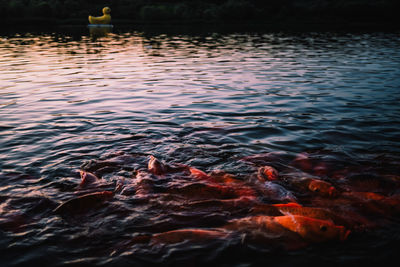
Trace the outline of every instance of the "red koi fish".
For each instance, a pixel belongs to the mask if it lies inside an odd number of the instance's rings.
[[[293,193],[281,185],[277,183],[269,181],[266,181],[259,185],[259,190],[262,195],[263,198],[273,202],[297,202],[297,200]]]
[[[288,206],[277,206],[278,210],[284,215],[298,215],[311,218],[330,221],[336,224],[344,225],[348,227],[352,227],[352,223],[341,216],[338,215],[326,209],[314,207],[307,207],[292,205],[291,206],[287,205]]]
[[[170,165],[162,162],[158,159],[155,157],[151,155],[148,164],[148,171],[156,175],[164,175],[168,173],[172,173],[177,172],[186,171],[189,169],[187,165],[182,164],[178,164]]]
[[[152,173],[156,175],[161,175],[166,173],[167,171],[167,166],[155,157],[151,155],[148,164],[148,170]]]
[[[313,207],[304,207],[297,203],[288,203],[284,204],[258,204],[253,207],[250,212],[253,214],[262,214],[272,216],[297,215],[323,220],[329,221],[339,225],[342,225],[348,228],[353,229],[359,226],[360,222],[357,222],[355,217],[351,216],[350,218],[344,217],[340,215],[325,208]]]
[[[208,181],[210,186],[216,186],[221,188],[221,192],[225,192],[228,191],[232,194],[236,196],[236,198],[246,199],[250,201],[254,200],[258,196],[255,190],[244,182],[236,178],[232,175],[221,171],[214,171],[209,175],[202,171],[193,167],[189,167],[189,172],[190,170],[191,175],[200,180]]]
[[[282,181],[298,189],[296,190],[301,192],[305,191],[309,191],[317,195],[325,197],[337,197],[339,193],[337,189],[330,182],[318,179],[311,177],[296,177],[296,173],[289,175],[285,175],[285,177],[280,177],[283,179],[279,179]]]
[[[312,242],[323,242],[331,240],[338,240],[342,241],[346,240],[349,234],[350,234],[350,230],[347,230],[344,226],[340,226],[336,225],[329,221],[325,220],[321,220],[303,216],[297,215],[289,215],[287,216],[280,216],[274,217],[274,221],[275,221],[284,227],[298,234],[303,237],[305,241]]]
[[[336,225],[329,221],[316,219],[308,217],[296,215],[280,216],[264,216],[253,216],[232,220],[223,228],[230,230],[250,232],[265,232],[264,237],[269,237],[278,235],[283,236],[291,235],[289,233],[294,233],[302,237],[304,241],[313,243],[334,240],[338,240],[345,241],[350,233],[350,231],[343,226]]]
[[[210,176],[215,183],[218,183],[228,187],[232,188],[238,197],[242,199],[253,200],[257,198],[257,192],[249,184],[244,181],[237,178],[233,175],[220,170],[216,170],[218,171],[212,171],[209,176]]]
[[[99,192],[87,194],[77,197],[71,199],[67,201],[62,203],[57,207],[53,210],[53,212],[62,214],[65,213],[80,213],[85,212],[92,208],[96,207],[105,201],[113,197],[114,196],[114,192],[106,191],[101,191],[103,192]]]
[[[200,170],[193,167],[189,167],[190,174],[194,177],[200,180],[210,181],[214,182],[213,178],[204,172]]]
[[[273,181],[278,180],[278,175],[279,177],[278,171],[274,168],[270,166],[267,165],[258,169],[257,177],[259,181],[263,182],[268,181]]]
[[[235,184],[240,185],[244,184],[244,182],[233,175],[221,170],[212,170],[209,176],[211,177],[214,182],[228,185],[231,184]]]
[[[237,188],[229,186],[221,185],[213,183],[194,182],[192,183],[183,185],[173,188],[171,188],[167,191],[171,194],[175,194],[195,199],[230,199],[246,201],[251,201],[254,199],[253,192],[244,188]]]
[[[302,191],[307,190],[322,196],[331,197],[335,197],[339,194],[337,190],[330,182],[308,176],[304,173],[296,171],[289,172],[278,176],[278,173],[273,167],[269,166],[263,166],[265,167],[259,168],[257,177],[262,182],[278,180],[296,188],[298,191]]]
[[[82,171],[83,170],[79,171],[81,179],[81,183],[80,183],[79,187],[82,187],[81,188],[94,183],[101,180],[100,178],[99,178],[94,174],[90,172]]]
[[[378,193],[370,192],[357,192],[351,191],[353,192],[345,192],[341,195],[345,196],[343,197],[354,198],[358,200],[366,201],[373,200],[378,201],[383,200],[387,197],[383,195]]]
[[[338,195],[338,192],[334,186],[330,183],[329,182],[310,178],[308,184],[308,188],[309,190],[322,196],[335,197]]]
[[[242,242],[246,241],[255,244],[259,244],[263,246],[267,244],[270,246],[282,247],[289,250],[298,249],[306,246],[307,244],[300,235],[284,227],[276,221],[275,221],[273,216],[266,216],[263,215],[259,216],[252,216],[230,220],[223,228],[238,234],[242,235]]]
[[[294,202],[289,202],[291,203],[278,204],[274,204],[270,205],[278,208],[302,208],[302,205],[299,204]]]
[[[372,192],[343,192],[343,197],[348,200],[349,204],[353,206],[359,210],[367,214],[374,214],[379,215],[379,218],[389,217],[394,215],[398,215],[400,212],[400,195],[384,196],[384,195]]]

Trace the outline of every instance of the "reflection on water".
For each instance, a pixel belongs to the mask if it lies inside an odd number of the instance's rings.
[[[205,220],[204,210],[190,217],[170,218],[164,208],[182,200],[164,198],[165,192],[154,193],[154,203],[145,202],[138,196],[120,196],[104,208],[107,214],[96,212],[83,220],[84,225],[62,219],[45,208],[73,197],[80,180],[75,170],[92,166],[108,182],[101,186],[102,190],[113,190],[121,180],[130,180],[138,170],[146,169],[148,155],[155,155],[168,162],[183,163],[207,171],[220,169],[234,174],[244,181],[254,179],[255,167],[238,160],[245,156],[274,151],[283,151],[293,159],[297,153],[308,151],[317,158],[334,157],[337,168],[351,170],[352,175],[368,172],[398,181],[400,113],[400,72],[399,35],[386,33],[351,34],[337,33],[303,33],[295,34],[273,33],[232,34],[214,33],[198,35],[184,34],[164,34],[148,35],[138,32],[92,33],[83,35],[47,34],[17,34],[0,37],[0,174],[0,245],[3,262],[9,263],[36,262],[45,255],[49,262],[71,263],[76,262],[106,264],[112,261],[119,263],[149,261],[155,255],[163,255],[166,262],[174,257],[183,260],[199,258],[224,262],[230,253],[236,253],[235,263],[264,262],[277,263],[278,259],[271,253],[266,261],[263,246],[249,246],[244,249],[239,242],[211,243],[198,251],[191,249],[184,258],[185,248],[171,249],[168,255],[152,251],[140,254],[140,246],[130,245],[113,253],[106,247],[117,247],[138,234],[160,232],[187,226],[209,225],[213,227],[225,218],[239,216],[228,210],[222,217],[211,212]],[[314,247],[306,252],[282,252],[289,262],[299,255],[308,259],[318,256],[321,261],[341,255],[340,260],[347,263],[354,259],[366,261],[373,242],[375,251],[393,254],[388,247],[398,242],[398,225],[390,219],[390,223],[365,235],[355,234],[344,246],[333,244],[334,249]],[[148,182],[156,188],[170,187],[168,179],[157,181],[149,178]],[[125,153],[129,156],[123,160],[114,158],[112,153]],[[289,161],[274,164],[289,171]],[[290,188],[297,199],[302,193]],[[12,257],[21,254],[27,255],[17,261]],[[65,255],[66,247],[73,252]],[[397,188],[389,194],[399,194]],[[347,162],[358,166],[345,166]]]
[[[105,37],[110,33],[112,32],[113,25],[91,25],[89,24],[88,26],[90,34],[94,41],[98,39],[99,38]]]

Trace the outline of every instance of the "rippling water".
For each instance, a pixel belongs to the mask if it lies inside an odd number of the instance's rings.
[[[379,261],[394,257],[400,237],[398,216],[392,218],[383,227],[354,235],[344,243],[309,247],[293,251],[270,251],[269,247],[246,245],[234,240],[210,242],[205,245],[173,247],[165,250],[152,248],[145,250],[125,243],[139,233],[154,233],[185,227],[213,227],[226,217],[235,216],[232,211],[200,211],[194,215],[180,214],[172,216],[164,201],[179,202],[175,199],[150,203],[137,196],[119,195],[108,205],[83,216],[65,219],[51,212],[55,204],[72,198],[80,181],[78,169],[96,170],[107,182],[102,188],[111,191],[119,181],[132,179],[132,173],[147,168],[148,155],[154,155],[166,162],[182,163],[207,171],[221,169],[236,175],[245,181],[255,172],[254,166],[238,160],[246,156],[269,152],[283,151],[293,158],[301,152],[335,156],[343,167],[343,162],[352,163],[399,179],[400,142],[400,35],[393,33],[346,34],[342,33],[264,33],[148,34],[140,32],[118,32],[96,39],[88,34],[17,34],[0,37],[0,237],[1,260],[6,266],[41,262],[53,265],[183,263],[215,262],[229,265],[274,264],[283,266],[310,261],[344,263]],[[127,155],[124,160],[115,160],[115,155]],[[151,181],[161,187],[164,182]]]

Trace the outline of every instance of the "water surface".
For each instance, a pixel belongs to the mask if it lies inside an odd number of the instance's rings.
[[[255,172],[254,166],[238,160],[246,156],[280,150],[294,158],[296,154],[303,152],[334,156],[343,167],[344,161],[385,176],[398,177],[400,157],[399,135],[400,125],[400,36],[395,33],[257,33],[149,34],[134,31],[116,32],[100,38],[94,38],[87,33],[75,35],[55,33],[36,34],[30,33],[0,36],[0,237],[1,261],[7,265],[43,262],[62,265],[77,264],[128,264],[212,262],[247,265],[256,263],[290,265],[294,262],[312,260],[341,263],[383,261],[396,256],[396,245],[399,241],[399,217],[391,217],[385,226],[363,234],[356,234],[342,245],[336,243],[287,252],[270,252],[268,247],[247,246],[233,240],[196,247],[180,247],[157,251],[143,251],[136,247],[120,245],[139,233],[154,233],[189,226],[216,226],[226,214],[209,213],[210,220],[200,220],[204,215],[203,211],[191,218],[171,218],[162,203],[143,203],[140,198],[119,196],[104,208],[70,221],[51,213],[51,206],[72,197],[80,180],[77,170],[91,168],[99,172],[110,183],[103,188],[112,190],[120,179],[131,179],[136,170],[146,169],[149,154],[168,162],[188,164],[207,172],[218,169],[233,173],[245,181]],[[106,170],[99,171],[99,162],[122,154],[129,155],[128,161],[119,161]]]

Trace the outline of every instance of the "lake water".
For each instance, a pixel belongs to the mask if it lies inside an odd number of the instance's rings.
[[[270,245],[248,243],[232,238],[197,244],[188,243],[160,246],[148,246],[131,242],[135,236],[188,228],[214,228],[246,215],[230,210],[218,209],[213,205],[182,211],[179,207],[192,204],[198,192],[174,191],[174,179],[183,183],[191,177],[148,178],[149,187],[159,188],[147,196],[135,194],[135,173],[146,170],[149,155],[153,155],[165,162],[186,164],[204,171],[223,170],[246,182],[252,181],[259,165],[240,160],[244,157],[271,152],[284,153],[289,160],[276,164],[277,168],[289,166],[299,153],[307,153],[316,159],[328,159],[333,170],[357,167],[356,175],[387,179],[396,185],[389,190],[374,190],[386,197],[399,195],[400,145],[400,38],[399,33],[196,33],[152,33],[114,30],[106,36],[93,36],[85,29],[80,34],[42,33],[11,34],[0,36],[0,258],[3,266],[39,263],[53,265],[107,264],[125,265],[174,264],[197,265],[211,262],[229,266],[244,266],[259,265],[292,266],[296,263],[352,264],[356,262],[382,262],[396,256],[400,239],[399,213],[384,215],[363,210],[363,215],[371,219],[386,217],[383,223],[363,231],[352,231],[347,241],[310,244],[303,248],[293,250],[275,249]],[[58,204],[76,196],[80,179],[78,171],[82,169],[94,172],[105,180],[99,188],[111,191],[119,184],[131,186],[133,193],[117,194],[103,205],[81,214],[64,217],[51,212]],[[287,187],[305,205],[314,205],[297,190]],[[332,183],[336,182],[331,176],[321,177]],[[268,199],[264,203],[279,203]],[[187,193],[183,198],[177,192]]]

